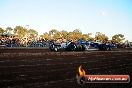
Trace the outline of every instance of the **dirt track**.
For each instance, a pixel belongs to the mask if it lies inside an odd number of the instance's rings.
[[[126,74],[130,75],[131,78],[132,76],[132,49],[117,49],[113,51],[95,51],[75,52],[63,52],[65,51],[59,52],[52,52],[46,49],[0,49],[0,88],[82,88],[96,88],[94,87],[99,88],[98,87],[102,88],[102,86],[106,88],[116,87],[121,88],[130,88],[132,85],[132,83],[126,84],[88,84],[84,86],[81,86],[77,84],[76,79],[76,75],[78,72],[78,68],[81,64],[85,70],[87,74]]]

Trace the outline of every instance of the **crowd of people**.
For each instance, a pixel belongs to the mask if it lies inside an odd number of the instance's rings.
[[[31,39],[26,38],[22,38],[8,37],[3,37],[5,38],[0,38],[0,47],[48,47],[49,46],[52,41],[53,43],[53,40],[49,40],[41,38]],[[59,39],[54,41],[57,43],[67,42],[66,41],[66,39]]]
[[[0,38],[0,46],[5,47],[46,47],[48,43],[49,42],[43,39],[33,40],[29,40],[25,38],[20,39],[18,38],[11,38],[7,37],[5,38]]]

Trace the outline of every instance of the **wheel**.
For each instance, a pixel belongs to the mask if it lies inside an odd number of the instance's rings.
[[[58,51],[57,47],[55,47],[54,50],[56,53]]]
[[[71,51],[75,51],[77,48],[76,44],[72,43],[68,45],[66,49],[66,50]]]
[[[54,51],[54,45],[53,44],[48,48],[53,51]]]
[[[71,44],[70,50],[72,51],[76,50],[76,45],[75,44]]]
[[[103,49],[104,51],[108,51],[109,49],[109,47],[104,45]]]
[[[77,50],[82,51],[82,45],[77,45]]]
[[[113,50],[111,49],[113,48],[109,47],[109,51]]]
[[[85,45],[81,45],[82,47],[82,51],[85,51],[86,49]]]

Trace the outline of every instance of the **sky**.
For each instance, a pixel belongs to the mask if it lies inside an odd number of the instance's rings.
[[[14,27],[19,25],[24,27],[29,24],[29,28],[36,29],[39,33],[40,34],[44,34],[42,33],[47,32],[52,29],[56,29],[60,31],[62,30],[71,31],[75,30],[76,29],[80,29],[83,33],[87,34],[88,33],[93,33],[94,36],[96,32],[100,32],[107,35],[111,40],[112,35],[118,34],[120,33],[125,35],[125,38],[129,40],[130,41],[132,41],[132,0],[0,0],[0,27],[5,28],[9,26],[10,27],[14,28]]]

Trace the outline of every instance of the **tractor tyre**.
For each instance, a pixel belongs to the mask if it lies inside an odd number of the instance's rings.
[[[75,44],[72,43],[68,45],[66,49],[66,50],[71,51],[75,51],[77,48],[76,44]]]
[[[85,51],[86,49],[85,45],[81,45],[82,47],[81,51]]]

